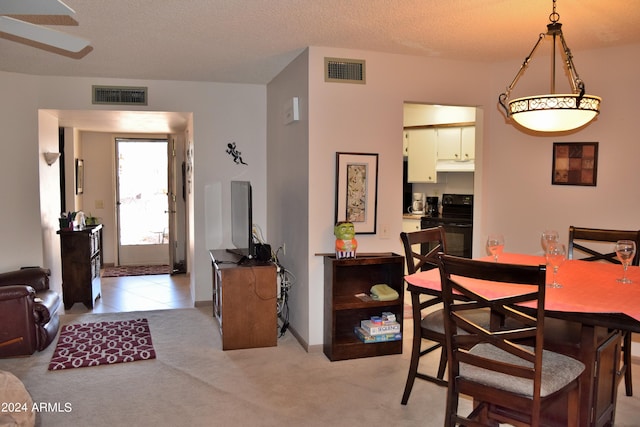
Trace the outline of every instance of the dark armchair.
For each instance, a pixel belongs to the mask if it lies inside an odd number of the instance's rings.
[[[61,305],[61,299],[59,294],[49,288],[50,269],[35,267],[30,267],[18,270],[0,274],[0,357],[27,356],[44,349],[52,342],[56,335],[59,327],[59,321],[58,310]]]

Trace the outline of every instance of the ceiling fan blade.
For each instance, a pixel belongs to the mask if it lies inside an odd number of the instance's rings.
[[[79,52],[90,44],[88,40],[44,27],[32,24],[5,16],[0,16],[0,32],[7,33],[19,37],[72,52]]]
[[[75,11],[59,0],[0,0],[0,15],[68,15],[75,14]]]

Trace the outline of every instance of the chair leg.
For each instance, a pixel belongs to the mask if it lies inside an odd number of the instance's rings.
[[[459,397],[456,391],[453,390],[452,387],[448,387],[447,391],[446,410],[444,424],[445,427],[450,427],[455,426],[456,423],[455,420],[457,417]]]
[[[419,360],[419,351],[417,358],[414,363],[414,357],[412,354],[412,358],[407,379],[404,391],[401,402],[402,405],[406,405],[408,401],[416,377],[418,358]]]
[[[415,319],[416,313],[414,313],[414,325],[412,349],[409,371],[401,403],[406,406],[416,377],[420,356],[421,344],[421,340],[420,319],[416,323]]]
[[[441,355],[438,369],[437,378],[442,379],[443,379],[445,370],[446,369],[447,359],[447,352],[445,347],[444,345],[441,349]]]
[[[631,346],[632,336],[631,332],[626,331],[624,335],[623,340],[623,345],[622,349],[623,355],[623,362],[625,369],[625,391],[627,396],[633,396],[632,382],[631,361]]]

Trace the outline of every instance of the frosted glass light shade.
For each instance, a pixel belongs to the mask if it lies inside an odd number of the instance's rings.
[[[588,123],[596,117],[599,113],[601,98],[596,96],[584,95],[580,101],[580,106],[577,105],[579,94],[552,94],[518,98],[508,103],[511,117],[520,125],[531,130],[545,132],[558,132],[576,129]]]
[[[43,153],[46,163],[50,166],[57,161],[61,154],[62,153],[52,152],[47,152]]]

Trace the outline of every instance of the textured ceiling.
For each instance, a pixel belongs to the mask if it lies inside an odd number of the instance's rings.
[[[511,60],[521,62],[534,44],[538,34],[545,31],[552,8],[552,0],[195,0],[64,0],[76,13],[77,26],[56,26],[52,28],[89,39],[93,50],[80,59],[74,59],[10,40],[0,33],[0,70],[31,74],[250,83],[266,84],[307,46],[339,47],[422,56],[480,61]],[[574,51],[640,42],[640,0],[558,0],[557,9],[569,47]]]
[[[552,0],[181,0],[62,0],[75,11],[76,26],[56,25],[51,28],[91,40],[91,50],[80,58],[72,58],[13,40],[6,34],[0,33],[0,70],[37,75],[97,77],[266,84],[307,46],[333,47],[473,61],[514,60],[514,67],[522,62],[548,24],[552,6]],[[640,43],[640,0],[557,0],[557,7],[566,40],[572,51]],[[60,124],[85,130],[164,133],[184,127],[188,113],[162,113],[87,111],[53,111],[60,119]],[[580,67],[578,54],[575,66]]]

